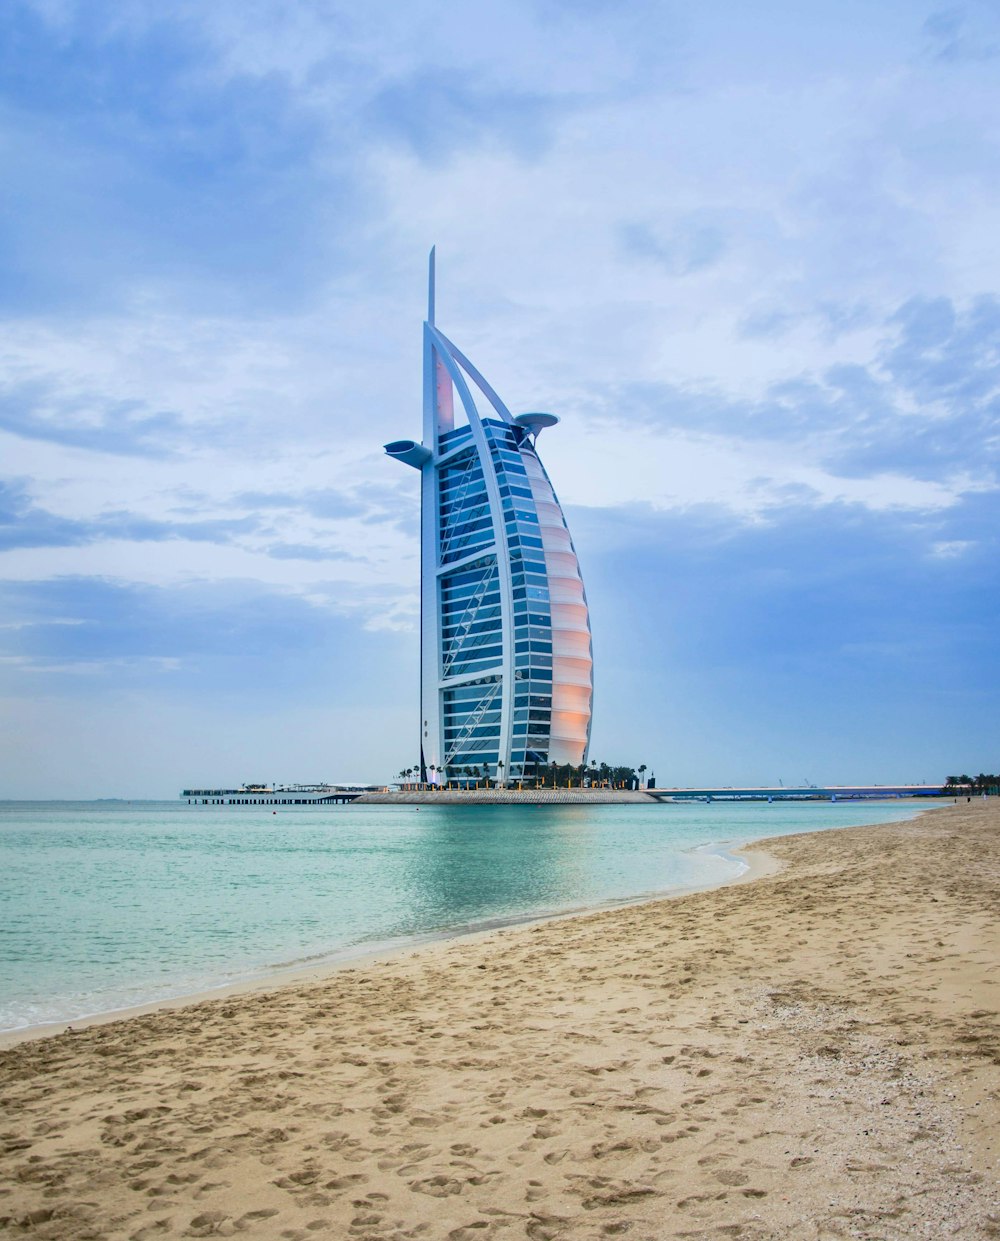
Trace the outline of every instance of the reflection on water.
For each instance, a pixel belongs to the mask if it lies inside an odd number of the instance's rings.
[[[506,918],[563,907],[574,892],[585,900],[586,859],[594,849],[585,814],[570,806],[566,815],[547,807],[518,808],[485,806],[454,810],[429,808],[407,857],[408,864],[404,880],[408,898],[404,924],[398,932],[452,927],[493,918]]]
[[[904,805],[740,805],[652,806],[287,807],[277,814],[255,807],[190,807],[183,803],[0,803],[0,1029],[68,1018],[202,989],[283,966],[478,927],[718,882],[739,872],[740,863],[703,845],[909,816],[920,807]]]

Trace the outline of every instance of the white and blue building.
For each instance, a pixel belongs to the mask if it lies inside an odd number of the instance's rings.
[[[421,776],[432,783],[466,780],[466,768],[484,770],[507,783],[528,780],[549,764],[580,766],[586,762],[592,714],[593,668],[589,612],[578,560],[565,518],[535,446],[541,430],[559,422],[553,414],[529,413],[513,416],[487,381],[435,325],[434,255],[431,251],[428,319],[424,325],[423,440],[398,440],[384,446],[388,455],[421,471]]]

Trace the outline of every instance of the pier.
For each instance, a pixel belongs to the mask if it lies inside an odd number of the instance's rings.
[[[180,796],[191,805],[260,806],[318,805],[327,804],[348,804],[369,793],[384,791],[384,785],[291,785],[270,787],[266,786],[249,785],[234,789],[184,789]]]

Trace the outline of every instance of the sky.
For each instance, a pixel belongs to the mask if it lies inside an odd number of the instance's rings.
[[[591,605],[596,680],[591,758],[647,766],[662,785],[931,781],[1000,767],[998,526],[1000,522],[1000,12],[994,2],[722,0],[481,0],[476,6],[376,0],[5,0],[0,26],[0,797],[176,797],[182,787],[259,780],[388,780],[418,759],[418,475],[383,456],[386,440],[419,437],[427,251],[437,244],[437,321],[514,410],[551,409],[562,421],[539,446],[573,534]]]

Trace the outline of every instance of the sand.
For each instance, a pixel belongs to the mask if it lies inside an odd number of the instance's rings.
[[[1000,806],[995,801],[937,809],[913,821],[773,840],[762,845],[784,868],[750,883],[439,944],[308,982],[193,1004],[16,1045],[0,1052],[0,1233],[35,1238],[310,1237],[493,1239],[827,1238],[1000,1237],[997,1170],[1000,1157]]]

